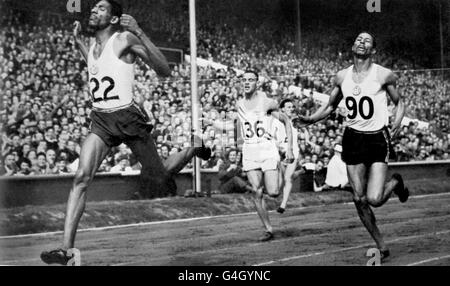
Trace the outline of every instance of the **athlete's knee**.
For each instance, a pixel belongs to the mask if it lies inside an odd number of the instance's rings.
[[[368,204],[368,200],[366,196],[365,196],[355,194],[353,195],[353,199],[354,203],[358,206],[359,205],[366,205]]]
[[[253,187],[254,192],[256,200],[257,199],[261,199],[263,196],[263,190],[262,188],[258,188],[256,189]]]
[[[279,186],[275,186],[277,187],[270,187],[267,189],[267,193],[269,197],[275,198],[279,196],[280,195],[280,191],[281,187]]]
[[[383,204],[382,200],[382,196],[377,194],[368,194],[367,199],[368,202],[371,206],[375,207],[379,207]]]
[[[81,187],[81,190],[85,190],[91,181],[93,177],[90,173],[80,168],[77,171],[75,174],[73,184],[74,182],[74,187]]]

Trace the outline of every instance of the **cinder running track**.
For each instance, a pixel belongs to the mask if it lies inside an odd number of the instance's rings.
[[[291,265],[350,265],[365,266],[368,260],[366,253],[374,244],[358,218],[353,204],[348,203],[293,209],[289,209],[282,216],[274,212],[270,214],[275,232],[275,240],[263,243],[256,241],[262,234],[262,225],[255,213],[185,220],[110,228],[102,228],[83,231],[78,233],[76,246],[81,252],[81,265],[186,265],[190,266],[213,265],[268,265],[272,266]],[[407,204],[400,204],[396,198],[392,198],[387,204],[375,211],[380,228],[391,251],[391,258],[383,265],[450,265],[450,193],[443,193],[411,197]],[[60,244],[62,237],[61,232],[10,237],[0,237],[0,265],[44,265],[39,258],[40,251],[50,249]]]

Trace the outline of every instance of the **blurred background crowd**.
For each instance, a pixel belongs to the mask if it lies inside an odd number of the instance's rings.
[[[81,146],[89,131],[91,106],[87,82],[87,68],[74,46],[71,32],[73,20],[83,18],[85,26],[89,6],[94,1],[83,1],[83,14],[76,16],[64,12],[66,1],[48,1],[36,7],[35,1],[20,2],[0,0],[0,85],[1,175],[14,176],[73,173],[76,169]],[[313,92],[329,93],[333,77],[338,70],[351,65],[350,48],[354,37],[364,26],[358,16],[353,19],[362,26],[350,28],[343,20],[336,26],[333,17],[346,17],[338,10],[331,18],[319,21],[308,13],[302,21],[301,47],[296,41],[295,24],[290,13],[292,1],[198,1],[198,43],[199,57],[228,66],[223,69],[215,69],[209,66],[199,68],[199,95],[202,108],[202,116],[212,120],[232,120],[236,118],[235,103],[243,94],[236,69],[252,68],[258,70],[263,80],[260,88],[276,99],[292,98],[298,114],[311,114],[322,104],[313,98]],[[423,47],[423,41],[428,41],[428,48],[437,49],[426,33],[418,33],[413,43],[408,33],[398,38],[393,30],[391,37],[381,34],[376,62],[397,72],[398,87],[407,107],[406,116],[429,123],[428,127],[419,129],[417,121],[405,126],[394,140],[395,161],[449,160],[450,72],[433,69],[438,66],[436,56]],[[185,62],[172,63],[172,76],[166,79],[158,78],[154,72],[138,62],[136,72],[135,100],[141,104],[149,116],[154,127],[152,133],[162,160],[191,144],[191,109],[190,64]],[[188,53],[189,33],[187,1],[155,1],[125,1],[125,11],[135,17],[150,37],[161,46],[178,48]],[[299,167],[312,163],[316,170],[325,169],[333,156],[335,145],[341,143],[343,131],[343,115],[335,112],[329,120],[299,130],[298,142],[302,156]],[[202,168],[217,170],[230,163],[229,155],[240,158],[241,154],[235,150],[241,144],[238,131],[223,132],[203,125],[202,134],[205,145],[214,149],[211,160],[202,162]],[[122,145],[113,149],[101,166],[98,172],[139,172],[140,165],[126,146]],[[304,10],[325,7],[324,1],[305,1]],[[418,23],[427,22],[418,11]],[[333,9],[334,2],[325,9]],[[253,4],[255,9],[244,9]],[[408,23],[414,28],[416,21]],[[421,29],[429,29],[427,23]]]

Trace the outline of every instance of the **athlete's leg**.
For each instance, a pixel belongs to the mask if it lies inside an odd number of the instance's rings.
[[[367,188],[367,198],[370,205],[374,207],[379,207],[383,205],[390,197],[393,191],[397,185],[399,181],[392,179],[386,183],[387,167],[388,169],[387,163],[377,162],[372,164],[369,170],[369,174]]]
[[[205,160],[209,159],[211,152],[206,150],[208,149],[204,147],[188,147],[179,152],[168,157],[163,163],[167,171],[168,171],[172,174],[176,174],[182,170],[193,158],[195,155]]]
[[[255,193],[254,201],[257,212],[261,220],[266,231],[271,233],[273,229],[270,223],[269,217],[265,202],[263,195],[262,177],[263,175],[262,171],[258,170],[252,170],[247,172],[247,176],[250,183]]]
[[[285,209],[290,195],[295,178],[294,174],[297,166],[298,160],[296,158],[292,164],[285,165],[284,176],[284,180],[283,197],[282,201],[280,205],[280,208]]]
[[[271,170],[266,170],[264,173],[264,184],[266,189],[269,196],[274,197],[278,197],[283,186],[283,173],[281,168],[280,165],[277,169]]]
[[[140,178],[140,193],[146,197],[151,197],[161,195],[173,194],[176,193],[176,186],[170,174],[165,167],[157,152],[156,146],[152,138],[149,136],[145,138],[137,138],[129,140],[126,143],[135,155],[142,166]]]
[[[86,191],[102,161],[106,156],[110,149],[98,135],[90,133],[83,144],[79,160],[79,166],[74,178],[73,185],[69,196],[66,213],[64,231],[63,248],[66,249],[73,248],[78,225],[85,207],[86,199]]]
[[[366,186],[367,182],[366,177],[367,167],[363,164],[356,165],[347,165],[347,169],[350,183],[353,189],[353,199],[359,216],[363,224],[366,228],[376,243],[378,248],[383,251],[386,247],[382,236],[376,224],[376,219],[374,214],[368,202],[366,194]]]

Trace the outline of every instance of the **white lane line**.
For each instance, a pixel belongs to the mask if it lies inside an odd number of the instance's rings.
[[[164,221],[159,221],[139,223],[120,225],[104,227],[97,227],[91,228],[81,229],[76,232],[80,233],[82,232],[101,231],[119,229],[125,228],[136,227],[165,224],[173,223],[186,222],[205,220],[217,218],[221,218],[234,217],[244,216],[254,214],[257,212],[250,212],[246,213],[227,215],[209,216],[203,217],[191,218],[170,220]],[[0,236],[0,239],[9,239],[24,238],[45,236],[49,236],[63,234],[63,231],[56,231],[52,232],[48,232],[28,234],[7,236]]]
[[[326,251],[307,254],[296,256],[288,257],[280,259],[264,262],[253,265],[254,266],[263,266],[272,264],[280,262],[284,262],[299,259],[306,258],[328,254],[331,254],[343,252],[356,249],[364,248],[373,245],[373,243],[367,243],[356,246],[336,249],[331,251]],[[436,236],[450,233],[450,230],[444,230],[444,231],[428,233],[423,234],[419,235],[408,236],[402,237],[387,241],[387,243],[391,243],[419,238],[435,235]]]
[[[139,227],[155,225],[167,224],[183,222],[188,222],[204,220],[213,219],[223,218],[238,217],[242,216],[253,215],[257,212],[248,212],[246,213],[225,215],[209,216],[193,218],[180,219],[161,221],[139,223],[120,225],[104,227],[98,227],[82,229],[78,230],[78,233],[85,232],[110,230],[127,228],[134,227]],[[53,232],[47,232],[28,234],[18,235],[4,236],[0,236],[0,239],[14,239],[21,238],[38,237],[42,237],[63,234],[63,231],[55,231]],[[302,210],[326,206],[337,205],[350,205],[354,202],[345,202],[343,203],[324,205],[323,204],[305,207],[292,208],[291,210]],[[410,199],[419,199],[437,197],[445,196],[449,196],[450,192],[448,193],[443,193],[423,195],[411,196]],[[276,211],[270,211],[270,213],[274,213]]]
[[[427,263],[444,259],[450,258],[450,253],[449,255],[441,256],[428,259],[408,264],[405,266],[415,266]]]

